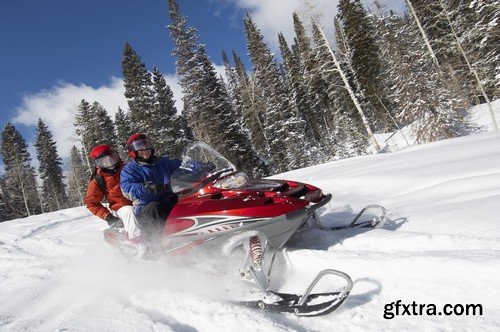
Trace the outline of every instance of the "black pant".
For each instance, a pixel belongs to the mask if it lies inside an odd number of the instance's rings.
[[[156,236],[160,239],[162,235],[166,220],[173,207],[174,207],[178,200],[176,196],[174,196],[167,202],[169,203],[151,202],[149,203],[142,208],[137,216],[138,223],[139,228],[149,235]]]

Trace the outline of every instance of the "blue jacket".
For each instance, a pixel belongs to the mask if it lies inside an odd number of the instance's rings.
[[[149,203],[154,201],[162,203],[167,203],[174,195],[171,189],[165,193],[155,194],[148,192],[144,187],[143,183],[148,181],[155,183],[169,184],[171,176],[175,170],[180,167],[181,161],[177,159],[170,159],[166,157],[155,157],[154,162],[150,164],[144,163],[140,163],[134,160],[125,165],[120,174],[120,183],[121,189],[124,195],[133,202],[135,215],[137,215],[143,207]]]

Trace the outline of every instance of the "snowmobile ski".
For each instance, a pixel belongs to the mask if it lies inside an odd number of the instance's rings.
[[[329,314],[339,308],[346,299],[352,289],[353,285],[351,278],[343,272],[331,269],[327,269],[320,272],[317,276],[311,283],[304,294],[302,296],[294,294],[283,293],[272,291],[268,291],[268,296],[272,302],[265,300],[241,301],[237,303],[241,305],[252,308],[266,310],[273,312],[286,313],[293,313],[299,316],[317,316]],[[312,290],[321,278],[326,275],[336,275],[346,280],[347,284],[342,291],[311,294]]]
[[[299,316],[317,316],[329,314],[334,311],[344,302],[348,295],[348,293],[344,294],[344,298],[339,298],[340,292],[324,293],[310,294],[305,305],[299,305],[300,300],[302,297],[295,294],[291,294],[275,292],[270,292],[274,295],[282,299],[272,303],[267,303],[263,300],[253,301],[243,301],[238,303],[247,307],[281,313],[293,313]],[[332,300],[328,300],[314,304],[308,304],[313,301],[317,300],[321,300],[321,298],[329,298]]]
[[[355,217],[350,223],[349,225],[336,227],[325,227],[318,221],[316,216],[313,216],[312,220],[314,224],[321,230],[326,230],[335,231],[344,229],[355,228],[374,228],[381,222],[385,219],[386,215],[386,210],[383,206],[376,204],[371,204],[364,207]],[[379,215],[369,220],[363,221],[359,221],[362,216],[363,216],[367,211],[377,209],[380,211]]]

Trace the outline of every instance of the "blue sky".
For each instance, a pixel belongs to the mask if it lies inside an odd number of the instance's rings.
[[[124,43],[129,41],[150,68],[155,64],[162,72],[171,74],[175,73],[174,60],[171,56],[172,44],[166,26],[168,22],[168,0],[88,0],[82,1],[52,0],[48,1],[26,0],[7,1],[1,0],[0,5],[0,43],[2,50],[0,54],[0,126],[14,119],[25,98],[58,86],[63,82],[77,85],[82,83],[95,88],[110,84],[111,77],[121,77],[120,59]],[[241,22],[231,21],[231,16],[239,15],[238,8],[211,1],[200,0],[180,1],[179,3],[184,12],[206,37],[207,48],[215,61],[220,61],[220,50],[226,45],[230,45],[240,51],[245,52]],[[20,125],[19,129],[28,136],[30,131]]]
[[[112,117],[118,107],[127,108],[123,95],[122,76],[120,62],[124,43],[129,42],[150,69],[155,65],[165,74],[177,100],[181,97],[175,74],[175,59],[171,56],[172,44],[166,27],[169,23],[168,0],[45,0],[0,0],[0,130],[8,120],[13,122],[30,144],[34,138],[34,127],[39,117],[45,121],[53,133],[62,157],[66,157],[75,141],[72,125],[72,111],[83,97],[90,102],[97,101],[104,105]],[[212,61],[221,70],[221,51],[234,49],[245,59],[246,49],[242,19],[245,12],[249,13],[261,29],[269,45],[277,52],[277,32],[282,31],[290,39],[293,35],[291,15],[293,11],[306,13],[306,0],[177,0],[181,10],[188,18],[188,25],[196,27]],[[328,31],[336,11],[337,0],[315,0],[308,3],[314,3],[316,12],[321,13],[321,20]],[[403,0],[388,1],[390,8],[402,8]]]

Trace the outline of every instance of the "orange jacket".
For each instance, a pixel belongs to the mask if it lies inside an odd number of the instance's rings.
[[[107,199],[109,203],[109,208],[114,211],[116,211],[122,207],[128,205],[132,205],[131,201],[124,197],[120,188],[120,172],[123,167],[121,163],[116,173],[112,174],[107,172],[104,172],[98,169],[97,173],[103,178],[107,192]],[[95,179],[92,179],[89,184],[85,198],[84,203],[91,212],[99,218],[104,219],[111,213],[102,203],[104,198],[104,194],[99,187]]]

